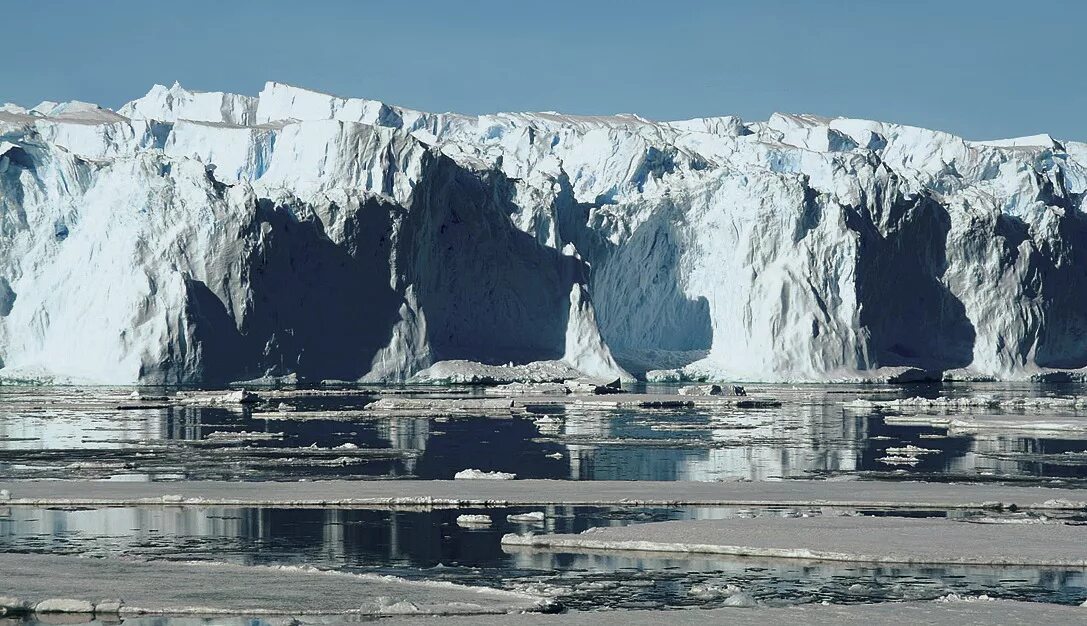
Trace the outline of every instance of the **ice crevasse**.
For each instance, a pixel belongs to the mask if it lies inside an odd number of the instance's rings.
[[[757,381],[819,381],[863,378],[905,367],[950,375],[1018,379],[1087,367],[1087,226],[1082,205],[1087,183],[1087,144],[1037,136],[981,143],[922,128],[862,120],[779,114],[758,123],[727,116],[663,123],[632,115],[590,117],[553,113],[433,114],[269,82],[257,97],[160,86],[115,111],[82,102],[0,106],[0,378],[109,383],[220,383],[266,377],[384,381],[405,380],[439,362],[545,364],[591,376],[623,377],[672,368],[679,377]]]

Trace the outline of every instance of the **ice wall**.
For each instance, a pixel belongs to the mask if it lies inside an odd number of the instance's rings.
[[[945,133],[879,122],[776,114],[764,122],[746,123],[734,116],[658,123],[633,115],[590,117],[552,113],[432,114],[270,82],[257,97],[159,86],[115,112],[84,103],[0,107],[0,377],[107,382],[219,382],[291,374],[314,379],[399,380],[440,360],[461,359],[496,364],[562,359],[588,374],[608,376],[681,365],[690,376],[747,380],[836,380],[904,366],[1014,380],[1052,369],[1077,370],[1087,365],[1083,196],[1087,185],[1086,146],[1041,136],[973,143]]]

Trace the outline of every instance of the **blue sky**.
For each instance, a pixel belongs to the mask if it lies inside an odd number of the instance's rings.
[[[1081,30],[1087,21],[1087,3],[1057,0],[1043,3],[1005,0],[886,1],[816,0],[610,2],[554,0],[537,3],[483,0],[247,2],[98,0],[27,0],[4,3],[4,59],[0,64],[0,100],[32,105],[41,100],[83,99],[114,107],[145,92],[152,84],[179,81],[188,88],[254,93],[269,79],[344,95],[366,97],[431,111],[557,110],[575,113],[636,112],[656,120],[730,114],[758,120],[778,111],[872,118],[947,130],[978,139],[1048,132],[1063,138],[1087,140],[1087,50]]]

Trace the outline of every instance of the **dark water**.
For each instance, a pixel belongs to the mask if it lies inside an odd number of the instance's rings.
[[[850,410],[844,403],[857,398],[890,398],[915,395],[955,397],[983,393],[1008,397],[1071,396],[1087,393],[1083,385],[921,385],[892,388],[832,386],[766,387],[762,393],[784,399],[783,407],[768,409],[663,410],[593,409],[582,407],[531,407],[528,415],[511,417],[468,416],[419,418],[366,416],[358,414],[373,395],[287,400],[297,412],[326,411],[311,419],[289,419],[266,413],[280,402],[234,408],[178,407],[124,411],[116,410],[123,391],[96,390],[0,387],[0,478],[108,478],[132,480],[210,479],[251,480],[349,477],[447,479],[466,468],[517,473],[517,477],[587,480],[692,480],[808,478],[850,474],[888,478],[975,479],[1077,484],[1087,479],[1087,428],[1065,432],[956,432],[943,428],[886,424],[883,412]],[[888,449],[910,445],[931,450],[910,466],[887,464]],[[1087,424],[1087,417],[1068,409],[1017,412],[1031,419],[1059,418]],[[348,418],[334,412],[350,410]]]
[[[499,538],[507,532],[580,532],[588,528],[678,519],[705,519],[741,516],[789,516],[831,514],[817,509],[708,507],[634,508],[554,506],[538,509],[546,514],[543,524],[507,521],[506,516],[532,509],[514,508],[393,511],[203,507],[141,507],[68,510],[21,507],[0,508],[0,551],[132,558],[225,561],[246,564],[311,564],[334,569],[542,592],[556,595],[565,606],[576,609],[720,606],[732,585],[767,605],[822,602],[846,603],[935,598],[951,593],[1070,604],[1087,599],[1087,571],[1078,569],[929,566],[877,566],[718,557],[678,557],[613,554],[569,554],[502,549]],[[490,528],[467,528],[456,525],[458,514],[487,514],[494,520]],[[966,518],[994,515],[990,512],[956,512],[953,516]],[[1030,516],[1025,513],[1008,513],[1004,516]],[[943,513],[917,512],[929,516]]]

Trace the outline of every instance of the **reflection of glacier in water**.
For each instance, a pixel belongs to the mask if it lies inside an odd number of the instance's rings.
[[[857,474],[887,478],[912,477],[1082,479],[1087,476],[1087,432],[960,432],[944,427],[887,423],[884,412],[848,407],[855,398],[977,394],[985,386],[951,386],[859,387],[818,386],[767,388],[762,392],[784,399],[782,407],[767,409],[688,408],[671,410],[591,407],[579,405],[528,407],[526,414],[510,416],[398,417],[365,414],[361,409],[372,399],[373,388],[354,395],[293,401],[295,411],[315,413],[301,420],[268,411],[268,406],[205,407],[185,406],[118,410],[130,390],[4,387],[0,397],[0,478],[216,479],[239,480],[355,477],[449,478],[464,468],[517,473],[518,477],[590,480],[753,480]],[[1014,388],[1004,393],[1023,395],[1083,393],[1081,385]],[[1022,418],[1081,420],[1076,410],[1056,408]],[[926,449],[927,453],[898,463],[892,450],[909,446]]]
[[[570,478],[600,480],[681,480],[708,481],[730,479],[763,480],[770,478],[809,477],[814,474],[856,471],[859,463],[858,449],[866,438],[867,423],[832,408],[818,405],[790,407],[788,414],[778,410],[715,412],[689,411],[659,414],[622,413],[613,416],[596,413],[571,413],[569,408],[562,439],[587,442],[568,444],[570,456]]]
[[[151,507],[66,510],[25,507],[0,508],[0,550],[159,559],[232,561],[247,564],[312,564],[330,568],[523,589],[548,589],[572,608],[655,606],[717,606],[726,597],[692,593],[693,586],[739,587],[765,603],[890,601],[933,598],[952,593],[1078,604],[1087,594],[1087,572],[1075,569],[1018,567],[895,566],[690,556],[558,553],[502,550],[498,539],[506,532],[580,532],[588,528],[673,519],[699,519],[759,515],[842,514],[837,510],[776,508],[746,509],[731,507],[630,508],[551,506],[538,509],[546,513],[543,524],[510,523],[505,516],[530,510],[521,508],[422,510],[267,509],[216,507]],[[467,513],[490,515],[492,527],[469,529],[457,526],[456,516]]]

